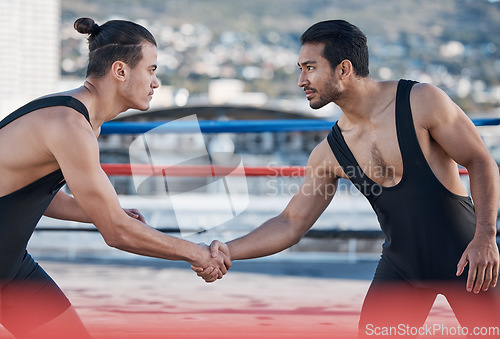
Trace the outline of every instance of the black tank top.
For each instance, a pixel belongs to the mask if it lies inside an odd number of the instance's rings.
[[[417,82],[405,80],[399,80],[396,98],[396,122],[397,136],[403,164],[403,175],[400,182],[392,187],[382,187],[371,180],[361,169],[350,150],[343,137],[337,123],[327,137],[328,142],[337,160],[352,182],[369,201],[375,212],[385,237],[381,259],[392,268],[402,278],[408,280],[445,280],[456,279],[456,266],[464,250],[473,237],[475,230],[475,214],[471,198],[457,195],[446,189],[434,175],[425,158],[418,141],[413,122],[409,99],[411,88]]]
[[[57,192],[65,184],[62,172],[59,169],[7,195],[0,197],[0,251],[0,280],[9,280],[14,277],[25,253],[27,244],[37,224]],[[90,123],[88,111],[81,101],[69,96],[55,96],[35,100],[25,105],[12,113],[0,122],[0,129],[15,120],[31,112],[42,108],[58,106],[66,106],[74,109],[83,115]]]

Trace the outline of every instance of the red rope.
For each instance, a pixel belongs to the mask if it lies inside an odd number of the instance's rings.
[[[284,177],[300,177],[305,176],[306,171],[306,167],[302,166],[274,166],[260,167],[256,166],[241,168],[237,168],[218,166],[192,165],[186,166],[152,166],[144,164],[102,164],[102,168],[108,176],[130,176],[134,175],[151,176],[178,176],[191,177],[222,176],[230,175],[239,176],[261,176]],[[467,169],[461,168],[458,170],[460,175],[464,175],[468,174]]]

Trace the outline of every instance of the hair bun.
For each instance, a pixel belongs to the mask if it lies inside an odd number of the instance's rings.
[[[93,19],[89,18],[80,18],[75,21],[74,26],[75,30],[82,34],[85,34],[94,35],[99,32],[100,27]]]

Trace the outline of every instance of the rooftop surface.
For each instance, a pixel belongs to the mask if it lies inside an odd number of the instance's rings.
[[[211,284],[205,283],[192,272],[187,263],[147,259],[93,260],[37,260],[60,286],[71,301],[88,329],[95,338],[174,338],[178,339],[205,338],[241,339],[260,338],[355,338],[360,310],[376,264],[373,260],[350,262],[323,257],[310,258],[306,255],[301,259],[299,254],[236,262],[223,279]],[[456,324],[452,313],[444,298],[438,297],[426,323],[433,324]],[[0,327],[0,338],[13,338]]]

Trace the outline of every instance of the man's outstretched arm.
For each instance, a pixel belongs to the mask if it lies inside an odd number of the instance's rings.
[[[211,247],[212,256],[221,251],[230,255],[230,260],[237,260],[254,258],[266,256],[279,252],[297,243],[312,226],[330,203],[337,189],[338,177],[335,173],[335,166],[336,162],[326,140],[317,146],[310,156],[307,167],[306,178],[299,190],[293,197],[283,212],[277,216],[265,222],[260,226],[245,236],[231,241],[226,244],[216,241],[212,242]],[[200,268],[192,267],[204,279],[205,272]]]
[[[89,127],[85,119],[76,119],[68,114],[46,129],[44,136],[48,151],[52,153],[60,167],[70,190],[74,196],[75,201],[69,201],[73,206],[71,214],[80,207],[83,212],[80,216],[85,219],[84,213],[97,228],[108,245],[129,252],[141,255],[172,260],[183,260],[195,265],[205,267],[215,267],[214,275],[221,278],[230,265],[229,260],[222,254],[216,258],[212,258],[206,246],[202,246],[183,239],[167,235],[145,224],[122,209],[115,191],[100,165],[98,144],[93,131]],[[48,215],[54,215],[63,211],[59,208],[55,208]],[[57,199],[65,199],[69,198],[62,195]]]

